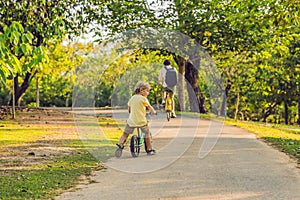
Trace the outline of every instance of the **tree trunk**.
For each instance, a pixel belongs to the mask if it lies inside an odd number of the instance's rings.
[[[226,105],[227,99],[229,92],[229,91],[231,88],[231,82],[229,81],[225,89],[223,98],[221,108],[221,116],[225,116],[226,114]]]
[[[186,64],[185,77],[186,81],[187,79],[187,86],[189,98],[190,106],[190,111],[193,112],[207,113],[207,110],[205,104],[205,100],[199,86],[199,77],[198,79],[199,74],[198,70],[189,62],[187,62]]]
[[[39,108],[40,107],[39,103],[40,105],[40,101],[39,88],[39,80],[37,76],[36,78],[36,108]]]
[[[289,115],[288,109],[288,105],[287,101],[284,101],[284,109],[285,117],[284,115],[285,121],[286,126],[289,122],[289,120],[288,120],[289,118],[288,114]]]
[[[24,95],[30,84],[30,82],[33,76],[33,74],[29,72],[27,72],[25,76],[24,80],[21,86],[19,86],[19,80],[18,82],[19,75],[17,75],[13,78],[14,84],[14,91],[15,97],[14,101],[15,105],[20,106],[21,99],[23,95]],[[10,105],[13,105],[13,100],[11,100]]]
[[[15,88],[14,90],[15,86],[13,81],[12,94],[12,119],[15,119]]]
[[[299,126],[300,124],[300,99],[298,99],[298,119],[297,122]]]
[[[277,105],[276,101],[275,103],[274,103],[267,108],[263,109],[262,118],[263,118],[263,122],[266,122],[268,117],[272,114],[274,109]]]
[[[234,119],[237,120],[237,116],[239,111],[239,102],[240,100],[239,93],[238,91],[237,97],[235,109],[235,112]]]
[[[184,85],[185,66],[185,64],[186,62],[184,58],[180,57],[178,57],[174,58],[174,59],[179,67],[178,72],[179,73],[178,78],[177,90],[178,94],[178,101],[177,110],[180,111],[184,111],[186,110],[185,105]]]

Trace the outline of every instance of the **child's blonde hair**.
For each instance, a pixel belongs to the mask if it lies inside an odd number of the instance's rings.
[[[140,81],[136,84],[135,89],[135,94],[139,94],[140,92],[141,91],[148,88],[150,89],[150,85],[147,83]]]

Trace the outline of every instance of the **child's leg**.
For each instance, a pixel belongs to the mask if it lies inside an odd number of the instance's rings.
[[[124,132],[119,141],[118,147],[119,146],[121,148],[123,148],[126,141],[129,135],[130,134],[128,134]]]
[[[152,156],[150,155],[155,155],[156,153],[157,152],[153,149],[152,145],[152,141],[151,136],[150,134],[146,136],[146,140],[147,148],[146,153],[147,151],[147,155]]]
[[[134,130],[135,129],[131,127],[127,124],[121,137],[119,141],[118,147],[119,146],[121,148],[123,148],[126,141],[130,133],[131,134]]]
[[[148,151],[152,150],[152,144],[151,137],[150,136],[146,136],[146,140],[147,150]]]
[[[176,117],[175,111],[175,107],[174,98],[172,98],[172,113],[171,111],[172,117]]]
[[[115,156],[118,158],[121,157],[124,146],[125,143],[127,138],[128,138],[129,134],[133,132],[134,128],[132,128],[127,125],[126,125],[125,129],[119,141],[119,144],[117,144],[118,147],[115,152]]]
[[[162,104],[165,103],[166,93],[163,88],[162,90]]]
[[[152,149],[152,140],[148,125],[140,128],[142,129],[142,130],[145,134],[146,141],[147,151],[153,150]]]

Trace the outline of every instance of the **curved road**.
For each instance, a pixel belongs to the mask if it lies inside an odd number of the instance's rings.
[[[111,158],[105,164],[108,168],[95,172],[92,178],[94,183],[85,185],[79,185],[75,191],[67,192],[56,198],[59,200],[80,200],[151,199],[182,199],[186,200],[197,199],[236,199],[287,200],[300,200],[300,171],[295,161],[256,138],[254,134],[236,127],[214,123],[210,121],[193,118],[176,118],[167,123],[163,116],[151,119],[150,128],[153,134],[153,144],[159,152],[154,156],[146,156],[144,152],[137,158],[132,158],[126,149],[121,159]]]

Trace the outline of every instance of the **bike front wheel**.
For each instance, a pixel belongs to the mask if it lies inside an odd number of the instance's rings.
[[[138,157],[140,152],[139,138],[135,135],[134,134],[131,138],[130,143],[130,149],[132,157]]]

